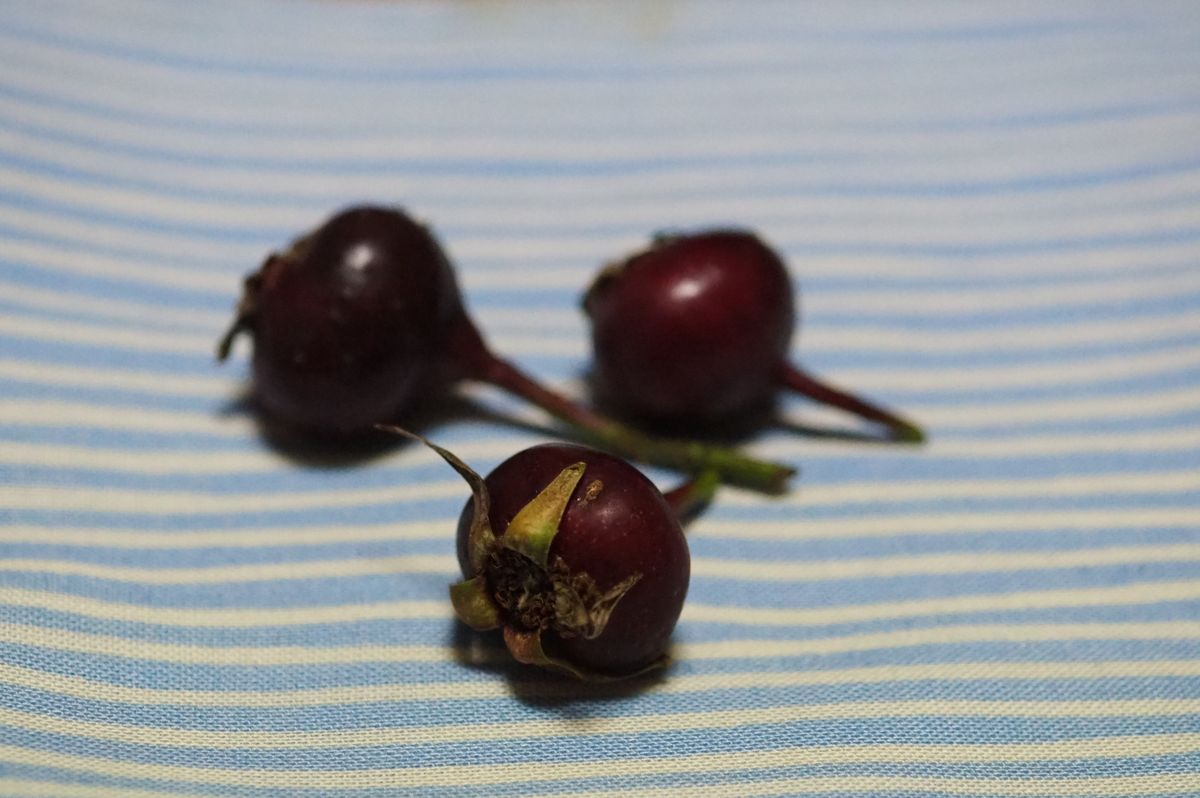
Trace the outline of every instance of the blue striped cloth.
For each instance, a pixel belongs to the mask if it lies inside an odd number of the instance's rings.
[[[614,3],[9,0],[0,9],[0,796],[331,796],[1051,796],[1200,795],[1200,19],[1195,3],[796,4],[789,1]],[[466,487],[437,457],[412,446],[336,467],[291,459],[263,441],[241,403],[248,345],[222,368],[211,357],[246,271],[336,209],[361,200],[401,204],[432,223],[457,264],[467,302],[492,344],[550,384],[580,395],[589,349],[577,298],[593,271],[663,228],[751,225],[782,250],[803,293],[795,356],[815,372],[910,413],[933,433],[925,448],[877,446],[765,428],[746,448],[804,468],[795,490],[779,500],[728,488],[690,531],[694,575],[666,677],[634,687],[588,687],[506,663],[494,639],[467,632],[451,617],[445,587],[458,575],[450,538]],[[424,430],[483,471],[546,434],[464,413]],[[483,408],[546,428],[548,417],[488,388],[462,389]],[[782,412],[793,424],[844,429],[853,421],[789,397]]]

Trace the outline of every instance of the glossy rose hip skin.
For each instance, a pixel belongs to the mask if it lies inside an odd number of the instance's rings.
[[[249,275],[237,320],[220,346],[220,357],[227,356],[233,337],[244,328],[254,337],[253,368],[256,399],[271,417],[306,430],[333,434],[357,432],[396,414],[410,413],[427,395],[457,376],[455,363],[432,355],[445,350],[464,312],[451,268],[437,243],[425,228],[384,208],[360,208],[338,214],[313,233],[296,241],[288,251],[268,257],[259,272]]]
[[[459,380],[487,382],[528,400],[572,427],[582,438],[628,457],[688,471],[714,470],[727,480],[770,491],[780,491],[794,470],[785,466],[754,460],[730,449],[651,437],[596,413],[539,384],[489,349],[464,307],[449,260],[429,230],[397,209],[364,206],[344,210],[282,252],[270,255],[258,271],[248,276],[235,320],[218,346],[218,357],[226,358],[237,335],[245,331],[254,338],[253,373],[256,400],[266,415],[294,429],[325,436],[355,434],[377,424],[405,419],[420,405],[437,399]]]
[[[651,425],[690,428],[705,428],[757,413],[770,406],[779,389],[788,388],[886,426],[894,439],[915,442],[924,439],[921,429],[891,412],[819,381],[787,360],[796,317],[792,284],[781,258],[753,233],[737,230],[712,230],[694,234],[661,236],[648,248],[602,270],[584,296],[583,307],[591,321],[596,385],[603,398],[626,413]]]
[[[635,577],[636,581],[618,600],[601,634],[593,639],[549,630],[542,639],[547,652],[585,671],[612,676],[635,673],[657,664],[667,649],[669,638],[682,609],[689,580],[690,558],[686,540],[669,503],[652,483],[630,464],[595,450],[567,444],[548,444],[527,449],[506,460],[484,479],[491,498],[491,527],[499,542],[515,516],[559,473],[576,462],[587,465],[566,506],[549,551],[551,561],[561,561],[570,573],[590,577],[601,593]],[[472,575],[466,551],[472,510],[469,504],[464,509],[458,526],[459,560],[465,577]]]
[[[508,650],[519,662],[552,668],[585,680],[603,681],[629,677],[667,664],[666,650],[687,593],[691,559],[678,517],[710,498],[717,481],[708,472],[664,496],[644,475],[626,461],[587,447],[560,443],[533,446],[508,458],[484,479],[448,450],[402,428],[380,424],[378,428],[417,440],[434,450],[468,482],[472,494],[460,514],[456,548],[463,579],[449,587],[457,618],[477,631],[501,630]]]

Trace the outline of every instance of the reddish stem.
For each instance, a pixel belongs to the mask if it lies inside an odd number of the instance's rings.
[[[678,520],[683,526],[695,519],[711,502],[719,482],[719,474],[712,470],[706,470],[662,494]]]
[[[879,406],[874,405],[822,381],[794,365],[785,362],[780,370],[780,381],[784,386],[818,402],[845,410],[866,419],[889,427],[893,440],[914,443],[922,443],[926,438],[920,427]]]
[[[463,377],[489,383],[526,400],[571,426],[588,441],[627,458],[692,473],[711,470],[727,481],[773,493],[780,493],[796,471],[789,466],[753,459],[733,449],[684,440],[666,439],[650,436],[600,414],[538,383],[515,366],[491,352],[474,326],[468,323],[452,346],[457,361],[464,370]]]

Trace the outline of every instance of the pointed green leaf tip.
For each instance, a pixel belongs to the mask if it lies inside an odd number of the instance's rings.
[[[548,552],[571,496],[586,470],[586,462],[577,462],[561,471],[540,493],[520,510],[512,520],[500,540],[502,545],[528,558],[544,570],[548,568]]]
[[[375,429],[403,436],[419,442],[431,449],[460,474],[468,484],[472,492],[473,510],[471,525],[468,535],[468,557],[472,572],[477,574],[482,571],[495,543],[495,538],[490,521],[490,498],[483,478],[449,450],[440,447],[420,435],[394,425],[376,424]]]

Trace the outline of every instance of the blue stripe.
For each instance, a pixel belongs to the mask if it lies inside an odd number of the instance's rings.
[[[741,604],[743,594],[770,591],[766,606],[808,608],[844,605],[848,596],[854,596],[855,604],[942,598],[952,596],[1102,587],[1145,581],[1195,580],[1200,577],[1200,567],[1194,562],[1156,562],[1132,564],[955,574],[933,574],[794,582],[746,580],[692,575],[688,593],[695,602]],[[445,601],[447,586],[460,577],[449,563],[445,573],[389,573],[367,576],[175,585],[161,585],[30,571],[0,571],[0,585],[42,591],[51,583],[55,589],[67,594],[159,606],[235,607],[357,603],[415,599]],[[823,636],[824,632],[812,627],[798,627],[791,633],[805,639]],[[437,644],[435,640],[419,637],[406,640],[406,645]],[[762,635],[788,634],[787,630],[763,629]]]
[[[188,644],[220,648],[228,646],[268,647],[275,646],[321,647],[365,645],[420,645],[442,638],[448,625],[455,623],[446,604],[446,617],[427,619],[352,621],[336,623],[250,627],[215,627],[181,624],[165,625],[150,623],[103,620],[77,614],[0,603],[8,623],[36,625],[43,629],[113,636],[128,640],[171,644],[185,638]],[[920,616],[812,626],[772,625],[684,621],[678,634],[692,644],[716,643],[738,638],[784,642],[866,634],[924,630],[948,625],[1053,624],[1189,622],[1200,612],[1200,600],[1077,608],[1059,607],[1035,610],[943,613],[936,616]],[[457,576],[449,573],[442,581],[446,586]],[[737,700],[743,703],[747,697],[739,692]],[[201,606],[190,601],[185,607]],[[1200,567],[1194,575],[1200,579]]]
[[[308,732],[347,729],[426,727],[452,729],[455,725],[480,722],[501,723],[543,720],[542,708],[501,698],[473,698],[456,700],[448,713],[437,700],[403,700],[336,706],[270,708],[250,707],[189,706],[185,716],[177,704],[132,704],[87,700],[7,684],[0,706],[53,718],[122,723],[132,726],[221,731]],[[1031,681],[978,679],[949,682],[934,681],[867,683],[855,686],[852,701],[911,702],[935,700],[1004,701],[1103,701],[1116,689],[1127,700],[1152,700],[1175,696],[1181,699],[1197,695],[1200,682],[1195,678],[1140,677],[1089,680],[1051,679]],[[577,710],[597,719],[616,716],[633,718],[690,712],[699,704],[704,712],[720,713],[738,709],[761,710],[781,706],[846,702],[845,686],[758,687],[755,691],[709,690],[701,693],[667,694],[646,693],[633,713],[613,707],[611,698],[630,689],[589,691],[596,697],[576,701]],[[416,722],[396,722],[400,711]]]
[[[534,699],[547,683],[558,685],[552,695],[569,704],[591,695],[626,695],[626,689],[573,684],[537,669],[506,660],[502,646],[490,635],[481,636],[450,620],[443,638],[422,641],[427,645],[459,646],[464,651],[483,640],[498,659],[492,664],[468,666],[454,663],[369,662],[358,664],[255,666],[220,666],[166,663],[131,656],[77,654],[67,650],[0,643],[4,661],[63,675],[89,674],[93,680],[130,687],[162,685],[182,690],[293,690],[326,688],[347,685],[420,685],[429,683],[474,681],[481,678],[511,687],[514,693]],[[676,659],[664,676],[669,678],[708,674],[784,673],[936,663],[1015,662],[1061,662],[1193,660],[1196,641],[1151,640],[1147,641],[1059,641],[1023,643],[1019,648],[1006,643],[979,643],[869,650],[833,655],[688,661]],[[676,629],[675,641],[686,638],[687,626]]]
[[[1004,733],[997,735],[995,719],[936,717],[936,724],[924,718],[884,718],[856,720],[802,721],[764,726],[626,735],[620,740],[619,758],[661,757],[663,751],[695,749],[701,743],[714,754],[769,750],[777,736],[827,745],[885,744],[900,741],[953,745],[965,739],[977,739],[991,728],[991,737],[1022,742],[1068,740],[1098,736],[1193,731],[1200,717],[1192,716],[1157,721],[1144,718],[1004,718]],[[484,745],[477,742],[353,748],[353,757],[346,749],[252,750],[247,751],[127,744],[89,738],[32,732],[9,727],[4,733],[15,745],[67,754],[97,756],[112,760],[167,765],[185,761],[196,767],[228,768],[247,770],[328,770],[349,772],[369,768],[396,768],[395,758],[401,749],[415,764],[452,766],[468,761],[481,767],[515,761],[566,763],[591,760],[597,747],[604,748],[604,737],[559,735],[549,745],[545,739],[496,739]],[[1055,766],[1073,770],[1076,777],[1095,776],[1094,762],[1064,762]],[[1194,758],[1177,760],[1188,769],[1194,768]]]

